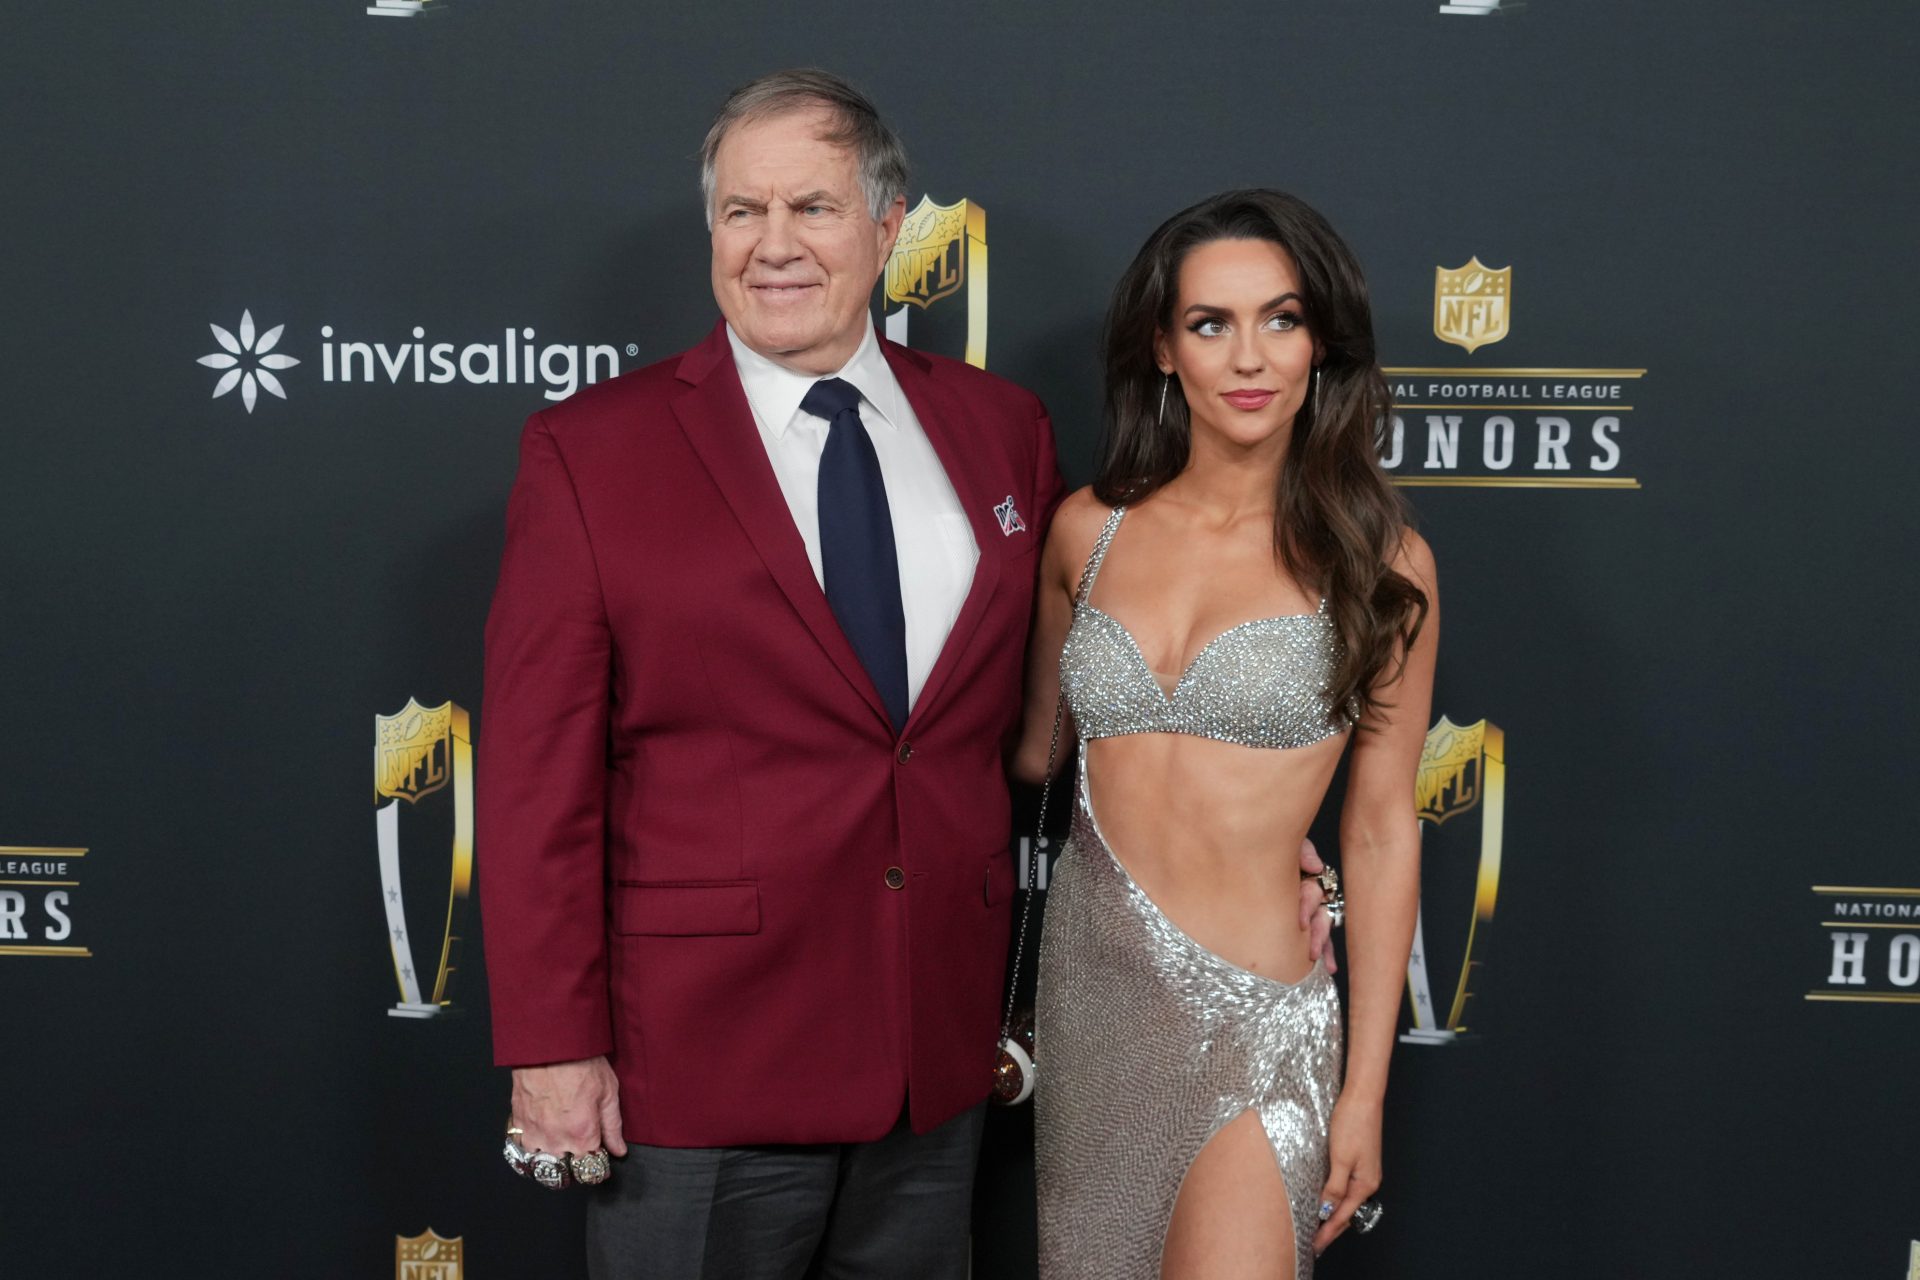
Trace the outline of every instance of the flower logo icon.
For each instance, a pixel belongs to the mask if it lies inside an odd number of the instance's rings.
[[[215,385],[211,398],[218,398],[240,386],[242,403],[249,414],[254,410],[259,390],[263,388],[276,397],[286,400],[286,392],[272,370],[283,370],[301,363],[297,358],[273,351],[286,326],[279,325],[257,335],[251,313],[244,310],[236,335],[218,324],[209,325],[222,350],[199,358],[197,364],[225,371]]]

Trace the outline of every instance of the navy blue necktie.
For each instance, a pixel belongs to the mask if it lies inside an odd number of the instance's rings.
[[[803,410],[827,420],[830,425],[818,475],[817,502],[825,595],[842,629],[875,685],[897,733],[907,717],[907,673],[904,618],[896,547],[887,496],[877,454],[858,411],[860,392],[845,380],[834,378],[816,382],[800,403]]]

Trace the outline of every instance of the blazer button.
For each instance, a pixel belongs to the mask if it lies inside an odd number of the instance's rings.
[[[903,870],[899,867],[895,866],[887,869],[885,873],[885,883],[891,889],[898,890],[904,887],[906,877]]]
[[[902,741],[897,752],[897,759],[899,763],[903,764],[909,761],[913,754],[913,749],[910,742]]]

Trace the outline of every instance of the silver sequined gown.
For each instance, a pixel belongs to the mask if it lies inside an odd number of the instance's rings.
[[[1041,1276],[1046,1280],[1156,1280],[1167,1230],[1186,1171],[1210,1138],[1246,1110],[1257,1111],[1288,1189],[1297,1239],[1297,1276],[1311,1276],[1319,1195],[1326,1179],[1328,1122],[1341,1080],[1342,1038],[1337,992],[1320,962],[1292,985],[1241,969],[1202,947],[1165,916],[1132,879],[1099,828],[1083,755],[1072,831],[1051,880],[1039,958],[1035,1037],[1038,1062],[1036,1108]],[[1303,747],[1343,731],[1322,695],[1339,640],[1327,612],[1258,620],[1229,630],[1202,649],[1168,698],[1128,632],[1087,600],[1125,508],[1114,509],[1085,568],[1061,662],[1062,688],[1082,742],[1129,733],[1181,732],[1265,749]]]

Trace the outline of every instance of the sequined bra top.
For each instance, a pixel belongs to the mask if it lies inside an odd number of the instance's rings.
[[[1180,677],[1171,695],[1164,692],[1131,633],[1115,619],[1088,603],[1089,594],[1126,507],[1115,507],[1093,549],[1078,586],[1072,620],[1061,655],[1061,688],[1082,741],[1138,733],[1184,733],[1252,747],[1293,748],[1308,746],[1343,732],[1350,721],[1333,713],[1324,693],[1341,644],[1323,598],[1317,612],[1260,619],[1234,626],[1206,643]]]

